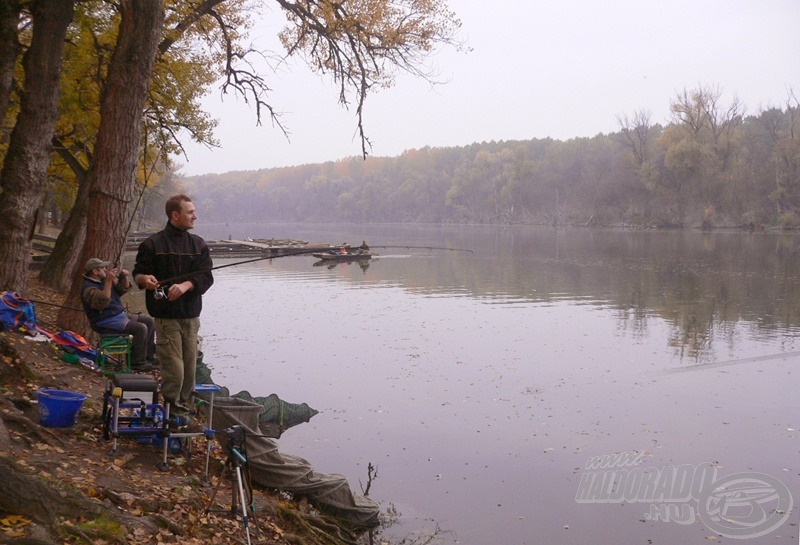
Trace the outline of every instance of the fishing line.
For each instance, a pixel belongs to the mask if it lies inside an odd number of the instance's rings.
[[[127,242],[127,238],[133,222],[146,190],[147,190],[151,173],[147,169],[145,163],[144,174],[144,180],[143,185],[131,215],[126,229],[124,234],[122,246],[117,258],[116,265],[121,268],[123,256],[126,250]],[[146,163],[146,154],[142,161]],[[153,170],[155,167],[155,161],[153,164]]]
[[[418,249],[442,250],[457,251],[462,251],[471,253],[475,253],[469,249],[444,247],[422,246],[395,245],[370,245],[370,247],[381,248],[387,248]]]
[[[780,359],[788,359],[794,357],[800,356],[800,351],[794,351],[790,352],[784,352],[775,354],[738,359],[695,364],[682,367],[672,368],[649,372],[648,374],[652,376],[663,376],[695,371],[725,367],[746,363],[765,361]]]

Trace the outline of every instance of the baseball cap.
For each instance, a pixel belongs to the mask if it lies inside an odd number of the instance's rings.
[[[111,265],[111,261],[103,261],[98,258],[90,258],[86,263],[85,270],[87,273],[91,271],[96,268],[102,268]]]

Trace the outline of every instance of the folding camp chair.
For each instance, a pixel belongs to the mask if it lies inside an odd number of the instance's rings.
[[[100,340],[96,349],[95,363],[105,374],[120,373],[131,373],[131,353],[133,337],[129,334],[111,333],[109,334],[100,334]]]

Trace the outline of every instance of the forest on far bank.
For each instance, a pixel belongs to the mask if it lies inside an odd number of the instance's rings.
[[[467,223],[510,223],[679,227],[771,227],[792,228],[800,226],[800,113],[797,95],[790,89],[784,106],[766,108],[751,116],[737,99],[724,103],[720,88],[703,87],[678,93],[670,104],[671,118],[665,126],[653,122],[650,113],[642,110],[619,117],[619,132],[566,140],[540,139],[475,143],[464,147],[412,149],[397,157],[348,158],[340,161],[281,168],[184,177],[178,181],[195,200],[204,221]]]

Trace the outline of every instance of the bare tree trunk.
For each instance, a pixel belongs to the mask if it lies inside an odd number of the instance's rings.
[[[17,29],[19,21],[20,7],[16,0],[0,0],[0,120],[4,119],[9,106],[11,93],[13,86],[14,68],[21,49],[17,35]]]
[[[101,120],[89,174],[90,192],[86,240],[79,264],[94,256],[113,260],[119,255],[124,244],[129,212],[128,205],[132,201],[135,182],[135,172],[140,144],[142,117],[164,18],[164,10],[161,0],[123,0],[120,4],[121,17],[118,41],[109,65],[108,74],[100,108]],[[79,332],[86,332],[86,319],[77,313],[63,309],[58,318],[60,326]],[[65,306],[79,305],[80,276],[75,275]]]
[[[59,82],[61,70],[63,46],[67,28],[72,19],[74,4],[72,0],[38,0],[32,4],[33,31],[31,44],[23,59],[25,81],[20,110],[12,135],[0,176],[3,192],[0,196],[0,290],[7,289],[22,291],[26,289],[27,269],[37,212],[46,186],[52,135],[58,113]]]
[[[79,181],[78,190],[75,202],[70,212],[66,223],[57,239],[52,252],[39,275],[40,280],[50,287],[59,291],[64,291],[69,288],[79,269],[79,261],[85,241],[90,188],[88,176],[78,165],[72,168]]]

